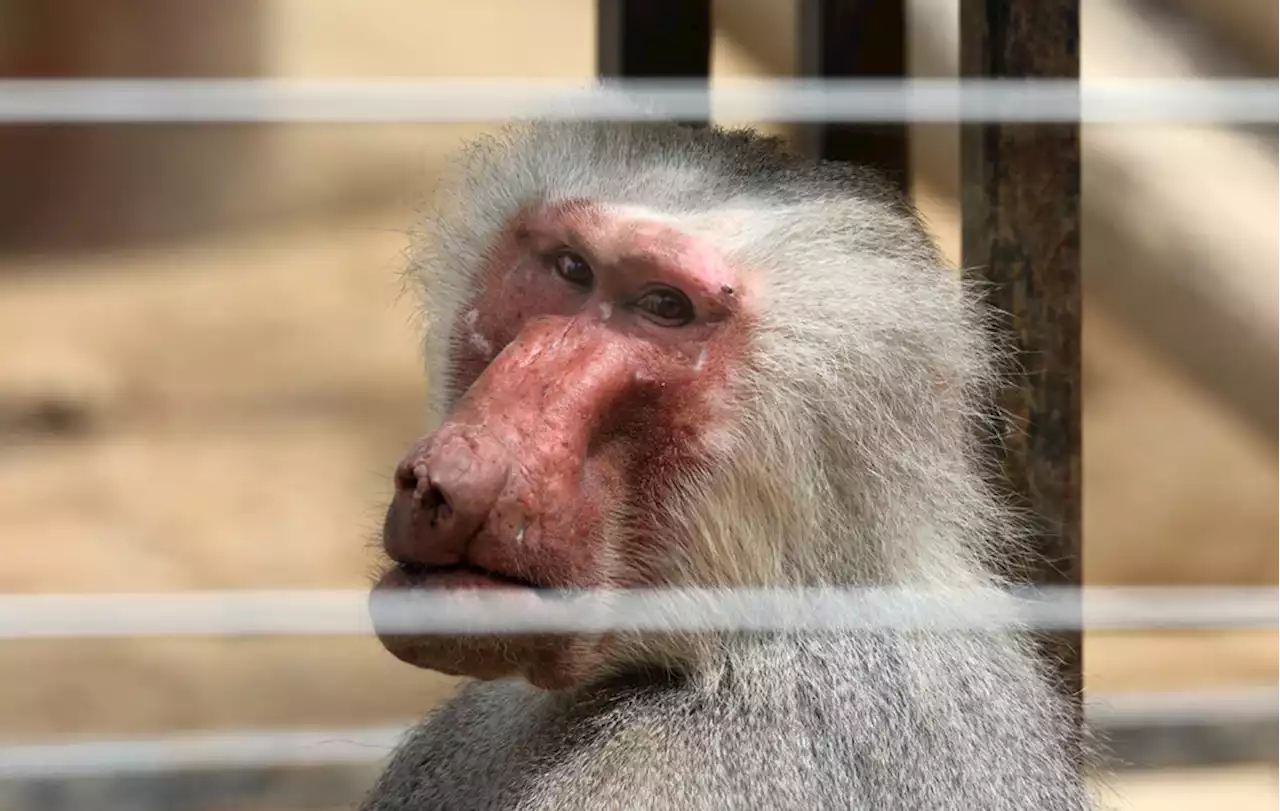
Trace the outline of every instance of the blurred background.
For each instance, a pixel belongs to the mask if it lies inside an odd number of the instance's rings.
[[[419,365],[413,302],[399,287],[407,234],[442,162],[478,125],[0,125],[0,593],[365,587],[394,462],[423,429],[424,376]],[[1277,585],[1277,128],[1084,125],[1084,568],[1087,585]],[[0,0],[0,77],[592,77],[595,72],[595,0]],[[246,729],[344,728],[408,722],[454,688],[453,681],[398,664],[371,638],[0,641],[0,744]],[[1082,0],[1084,78],[1276,77],[1277,4],[1272,0]],[[1085,685],[1092,692],[1275,690],[1279,660],[1275,629],[1086,634]],[[1211,766],[1129,770],[1111,781],[1111,801],[1127,809],[1276,808],[1275,765],[1245,746]],[[786,76],[795,66],[795,0],[722,0],[716,7],[714,76]],[[344,807],[363,778],[307,778],[308,791],[289,793],[265,776],[231,777],[184,794],[157,795],[155,807],[264,809]],[[959,261],[957,130],[936,125],[913,129],[914,195],[940,242]],[[923,77],[955,74],[955,0],[914,0],[911,33],[913,72]],[[109,807],[107,793],[88,800],[68,789],[17,790],[0,782],[0,808]]]

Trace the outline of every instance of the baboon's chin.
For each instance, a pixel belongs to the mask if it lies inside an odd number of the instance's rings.
[[[380,635],[380,640],[389,652],[408,664],[448,675],[487,680],[515,677],[524,678],[536,687],[549,690],[569,689],[591,680],[603,670],[604,657],[598,641],[572,637],[534,636],[507,637],[489,636],[455,637],[431,637]]]
[[[489,680],[515,675],[519,666],[501,639],[488,637],[438,637],[395,635],[380,635],[380,640],[386,649],[400,660],[417,667],[450,675]]]

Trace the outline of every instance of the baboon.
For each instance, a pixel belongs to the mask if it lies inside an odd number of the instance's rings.
[[[809,161],[754,133],[653,123],[533,123],[509,128],[470,147],[448,177],[411,257],[410,275],[423,290],[434,429],[400,463],[382,540],[390,564],[377,588],[502,588],[536,599],[542,589],[803,586],[967,587],[1001,600],[1006,585],[996,573],[1020,534],[989,472],[982,430],[1003,360],[977,293],[951,273],[913,210],[871,173],[847,165]],[[1073,747],[1071,717],[1026,633],[876,630],[439,637],[379,631],[386,648],[414,666],[475,678],[403,740],[364,809],[795,809],[1056,811],[1089,807]]]

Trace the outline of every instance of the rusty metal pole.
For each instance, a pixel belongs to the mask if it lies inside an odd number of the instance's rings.
[[[800,0],[799,40],[798,52],[801,74],[807,77],[827,79],[878,79],[899,80],[907,76],[907,9],[904,0]],[[807,152],[822,159],[848,161],[875,167],[906,196],[910,193],[909,139],[906,122],[867,125],[830,123],[802,128],[802,139]]]
[[[597,0],[597,74],[602,78],[646,80],[683,80],[709,83],[713,32],[711,0]],[[710,118],[710,109],[703,120],[682,122],[694,126],[706,126]]]
[[[1013,416],[1014,426],[1003,438],[1002,469],[1010,487],[1038,522],[1031,579],[1042,585],[1079,586],[1081,578],[1081,448],[1080,333],[1081,325],[1080,208],[1081,190],[1079,124],[978,124],[961,126],[963,265],[967,273],[989,284],[990,303],[1000,312],[1016,353],[1017,369],[1000,403]],[[961,0],[961,76],[978,79],[1079,79],[1079,0]],[[1045,654],[1058,664],[1063,690],[1074,699],[1078,714],[1081,691],[1080,632],[1062,633],[1046,639]]]

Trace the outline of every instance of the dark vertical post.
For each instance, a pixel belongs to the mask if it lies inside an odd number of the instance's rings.
[[[710,74],[712,33],[711,0],[597,0],[597,73],[603,78],[654,80],[680,79],[707,82]],[[706,124],[702,121],[689,123]]]
[[[1036,544],[1039,561],[1031,578],[1042,585],[1079,586],[1081,577],[1080,278],[1080,153],[1078,124],[982,124],[962,125],[961,160],[963,223],[963,268],[990,285],[990,303],[1005,316],[1005,327],[1017,351],[1018,373],[1004,393],[1003,404],[1017,424],[1004,439],[1002,465],[1009,484],[1040,523]],[[1079,0],[961,0],[961,75],[967,79],[1079,79]],[[1078,701],[1081,690],[1079,631],[1055,635],[1046,641],[1046,654],[1059,663],[1063,689]]]
[[[801,75],[812,78],[833,79],[881,79],[900,80],[907,75],[907,13],[904,0],[801,0],[799,56]],[[909,190],[909,153],[908,130],[906,123],[868,125],[833,123],[814,126],[805,139],[812,154],[826,159],[848,161],[869,165],[879,170],[905,193]]]

